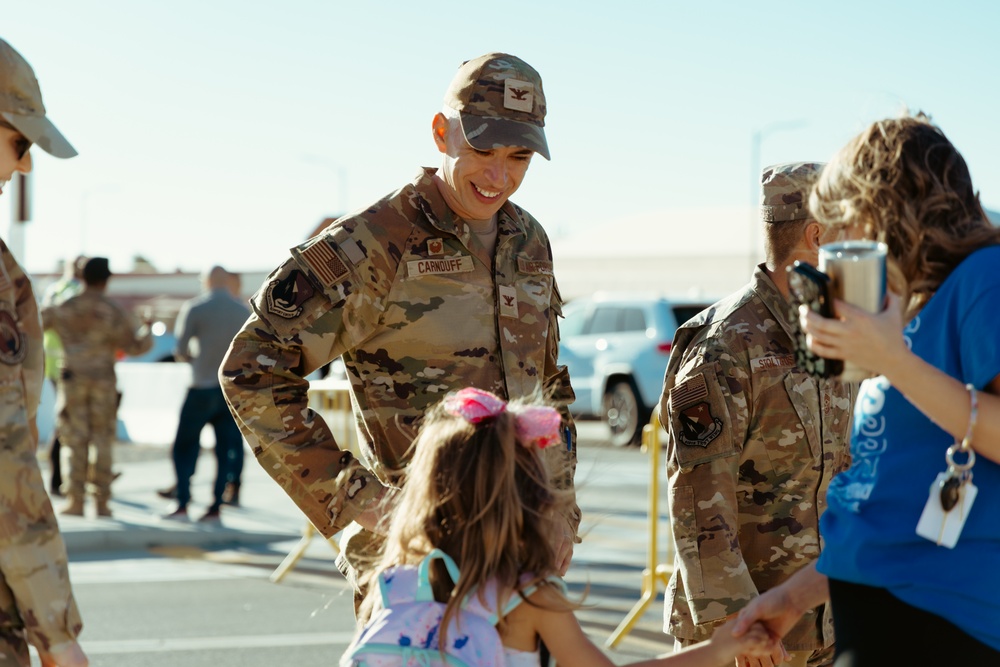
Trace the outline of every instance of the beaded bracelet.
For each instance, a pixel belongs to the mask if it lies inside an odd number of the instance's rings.
[[[965,388],[969,392],[971,407],[969,421],[965,436],[960,443],[957,442],[946,450],[946,461],[950,469],[962,472],[969,471],[974,465],[976,460],[975,452],[971,447],[971,443],[973,432],[978,416],[978,401],[977,392],[972,384],[966,384]],[[954,459],[954,455],[960,451],[968,455],[964,464],[957,464]]]

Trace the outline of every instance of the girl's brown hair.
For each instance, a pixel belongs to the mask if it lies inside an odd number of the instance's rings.
[[[452,583],[441,560],[432,563],[431,580],[436,599],[447,604],[442,620],[440,645],[444,647],[448,625],[466,597],[487,582],[495,582],[498,600],[502,601],[532,585],[545,585],[545,577],[559,573],[552,541],[553,517],[566,512],[572,495],[553,487],[545,459],[538,447],[526,447],[517,440],[513,408],[476,425],[448,411],[439,403],[429,411],[412,446],[413,457],[406,469],[406,479],[391,515],[391,522],[381,556],[368,576],[368,595],[358,615],[362,625],[370,616],[378,588],[375,582],[378,572],[392,565],[418,563],[434,548],[441,549],[455,560],[461,572],[459,581]],[[498,624],[502,629],[504,620],[501,613]],[[530,581],[521,578],[530,572]]]
[[[875,122],[850,141],[823,170],[810,198],[810,210],[821,223],[837,227],[861,225],[867,238],[885,242],[888,247],[887,273],[890,289],[903,295],[910,316],[920,310],[956,266],[975,250],[1000,242],[1000,230],[990,223],[975,191],[965,160],[940,129],[922,114]]]

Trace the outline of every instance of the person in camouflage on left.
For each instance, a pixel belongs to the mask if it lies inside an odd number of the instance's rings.
[[[667,466],[671,525],[676,557],[665,603],[665,629],[682,647],[708,638],[712,630],[762,592],[776,586],[820,555],[819,521],[830,479],[850,466],[848,438],[856,386],[833,379],[818,381],[796,365],[793,340],[798,314],[792,312],[786,268],[801,260],[816,265],[820,244],[835,240],[810,215],[805,201],[821,166],[815,163],[789,163],[763,169],[761,215],[765,235],[766,263],[757,267],[750,284],[686,322],[675,334],[659,409],[667,435]],[[822,607],[810,611],[784,639],[792,660],[780,664],[798,667],[832,664],[832,617]]]
[[[38,465],[36,416],[44,377],[41,324],[32,285],[4,242],[0,241],[0,450],[0,661],[5,665],[30,666],[29,643],[37,648],[43,666],[86,667],[88,661],[77,641],[83,625],[70,584],[66,550]],[[14,173],[28,174],[32,169],[31,144],[37,144],[56,157],[70,158],[77,153],[46,117],[38,84],[30,65],[5,41],[0,38],[0,194]]]
[[[399,489],[423,413],[450,391],[471,385],[509,399],[541,392],[563,408],[562,446],[546,449],[563,488],[572,488],[575,463],[575,427],[566,407],[574,398],[565,368],[557,365],[560,297],[554,276],[551,249],[545,231],[530,214],[507,200],[518,188],[535,151],[549,157],[544,132],[545,100],[538,72],[517,57],[495,53],[467,62],[460,67],[432,124],[433,140],[443,156],[442,169],[422,169],[408,185],[358,212],[336,220],[315,237],[291,250],[291,259],[274,271],[253,299],[251,318],[234,341],[220,371],[222,386],[236,418],[261,465],[280,483],[321,533],[329,538],[344,529],[339,567],[354,584],[378,544],[379,519],[391,510],[392,489]],[[342,355],[350,380],[360,443],[360,460],[339,446],[323,419],[308,407],[306,375]],[[576,505],[552,533],[563,569],[568,566],[580,520]]]
[[[59,304],[41,309],[43,328],[56,330],[65,347],[59,376],[57,430],[70,453],[69,466],[68,504],[61,513],[81,517],[84,512],[84,498],[87,481],[94,483],[98,516],[112,516],[108,503],[111,497],[110,485],[113,480],[112,455],[118,405],[115,366],[117,352],[121,350],[130,355],[142,354],[152,348],[152,337],[148,321],[138,326],[131,315],[104,294],[111,274],[107,257],[91,257],[85,264],[83,270],[84,292]],[[90,446],[95,450],[93,480],[88,480]]]

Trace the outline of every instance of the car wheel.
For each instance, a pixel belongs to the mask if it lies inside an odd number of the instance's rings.
[[[612,445],[621,447],[640,442],[643,427],[648,419],[642,418],[646,411],[639,401],[636,389],[630,380],[618,380],[611,385],[604,397],[603,420],[610,430],[610,441]]]

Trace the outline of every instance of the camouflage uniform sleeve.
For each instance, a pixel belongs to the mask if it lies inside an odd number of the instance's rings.
[[[362,270],[356,268],[332,286],[313,276],[307,262],[294,258],[272,273],[251,301],[252,315],[234,340],[220,370],[220,381],[229,405],[261,465],[279,483],[320,532],[330,538],[356,518],[383,490],[381,483],[349,451],[340,449],[324,419],[308,407],[308,373],[346,352],[370,334],[381,320],[381,299],[376,288],[360,278]]]
[[[562,298],[554,278],[551,305],[553,315],[550,319],[548,335],[546,339],[545,375],[544,386],[545,394],[558,406],[563,417],[563,429],[568,434],[566,447],[550,447],[542,450],[550,470],[556,471],[555,481],[557,488],[574,489],[575,472],[577,465],[577,441],[576,426],[568,407],[575,399],[567,367],[558,363],[558,354],[560,334],[558,320],[562,315]],[[575,489],[574,500],[568,508],[567,521],[574,534],[574,539],[577,543],[581,542],[579,531],[582,513],[578,504],[575,500]]]
[[[2,251],[3,261],[14,291],[15,303],[19,326],[25,336],[27,351],[21,365],[25,396],[25,405],[29,423],[34,425],[44,380],[44,365],[43,334],[37,302],[29,279],[4,244]],[[37,437],[34,443],[37,447]]]
[[[676,562],[694,623],[698,625],[719,621],[736,612],[758,594],[742,555],[738,539],[739,525],[739,499],[737,493],[740,459],[748,424],[748,398],[743,388],[748,374],[724,348],[718,347],[705,354],[702,349],[681,366],[663,404],[666,409],[665,427],[670,438],[668,467],[671,521],[677,552]]]
[[[0,608],[6,613],[12,603],[24,622],[28,640],[31,644],[45,651],[77,637],[82,629],[82,620],[71,589],[66,548],[45,489],[34,451],[6,451],[0,457],[5,477],[0,524],[0,570],[3,580],[0,586]]]
[[[120,347],[127,355],[134,356],[143,354],[151,349],[153,344],[152,333],[149,325],[144,323],[140,325],[134,316],[121,308],[120,312],[121,324],[121,332]]]
[[[36,451],[37,432],[34,426],[43,376],[42,328],[31,283],[1,240],[0,253],[15,303],[19,328],[25,337],[26,355],[19,365],[24,395],[16,390],[3,401],[1,426],[3,446],[0,450],[0,546],[0,614],[16,611],[23,620],[29,642],[43,650],[73,639],[79,634],[82,624],[70,585],[66,551],[39,469]]]

